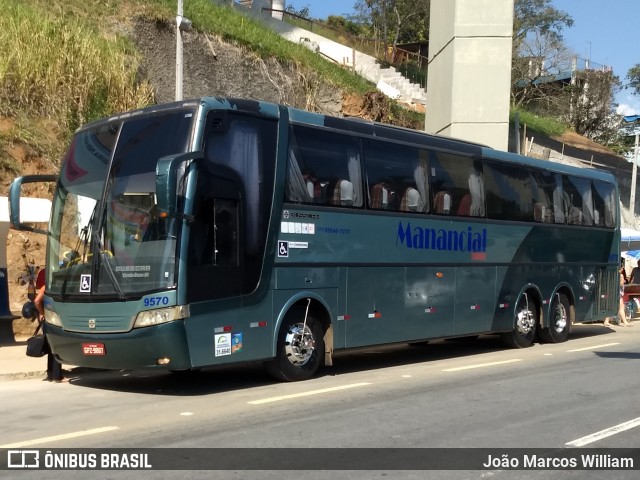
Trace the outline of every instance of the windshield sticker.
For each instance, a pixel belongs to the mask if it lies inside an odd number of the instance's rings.
[[[316,230],[315,224],[309,223],[291,222],[287,222],[283,221],[281,224],[281,233],[299,234],[308,235],[314,235]]]
[[[223,334],[219,334],[215,335],[215,357],[222,356],[231,355],[231,333],[225,333]]]
[[[238,333],[234,333],[232,334],[231,345],[231,352],[234,353],[240,352],[242,349],[242,332]]]
[[[288,253],[289,247],[288,242],[284,241],[278,241],[278,257],[288,257]]]
[[[133,265],[131,266],[116,266],[115,271],[121,273],[123,278],[147,278],[150,276],[151,266],[149,265]]]
[[[91,275],[89,274],[82,274],[81,276],[80,283],[80,287],[79,291],[82,293],[86,293],[91,292]]]
[[[289,249],[290,248],[307,249],[308,247],[308,242],[288,242]]]

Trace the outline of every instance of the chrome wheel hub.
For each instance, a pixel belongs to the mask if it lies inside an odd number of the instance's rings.
[[[534,320],[533,315],[531,311],[527,309],[522,309],[524,310],[519,311],[517,315],[516,327],[519,334],[523,335],[527,335],[534,330]]]
[[[298,323],[291,326],[285,337],[285,351],[288,359],[294,366],[303,366],[309,361],[315,348],[315,341],[312,333],[308,326],[306,326],[302,323]]]
[[[566,310],[563,304],[559,304],[555,310],[555,316],[554,321],[552,326],[558,333],[562,332],[566,328],[567,322],[567,315]]]

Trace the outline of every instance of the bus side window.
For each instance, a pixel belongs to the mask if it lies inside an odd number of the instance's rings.
[[[293,203],[362,207],[362,177],[360,161],[360,152],[358,141],[354,137],[309,127],[294,125],[290,131],[289,156],[285,200]]]
[[[612,185],[601,181],[594,181],[592,185],[592,192],[594,207],[594,222],[595,226],[606,228],[610,228],[614,226],[616,213],[615,206],[615,193]]]
[[[445,152],[430,152],[430,190],[434,192],[432,213],[444,215],[454,215],[483,217],[485,212],[484,188],[481,164],[466,156]]]

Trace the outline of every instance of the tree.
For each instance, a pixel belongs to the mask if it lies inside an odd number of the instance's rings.
[[[575,131],[605,145],[609,145],[618,140],[618,132],[620,128],[621,116],[616,114],[613,108],[615,94],[621,87],[621,83],[618,77],[609,69],[594,70],[586,69],[575,73],[574,85],[569,120]]]
[[[515,0],[514,5],[512,60],[512,103],[515,107],[526,106],[546,100],[554,103],[559,102],[566,103],[566,99],[559,98],[562,91],[562,84],[548,81],[553,76],[571,69],[571,54],[564,45],[562,38],[562,29],[573,25],[573,19],[567,14],[553,7],[550,0]]]
[[[296,8],[292,5],[287,5],[285,9],[286,12],[307,19],[311,19],[310,14],[310,7],[308,4],[303,7],[300,7],[297,11]]]
[[[634,90],[633,95],[640,95],[640,64],[636,64],[635,66],[630,69],[627,74],[626,78],[629,82],[628,86]]]
[[[357,13],[357,17],[364,23],[370,25],[371,33],[383,46],[383,56],[386,62],[394,58],[398,43],[408,41],[422,40],[427,37],[430,0],[357,0],[354,8]],[[406,32],[411,32],[411,37],[405,37]],[[390,44],[392,48],[390,57],[388,49]]]
[[[522,42],[531,34],[536,33],[542,36],[546,37],[555,42],[562,42],[562,30],[566,27],[571,27],[574,23],[572,17],[565,12],[558,10],[551,5],[551,0],[515,0],[514,7],[514,19],[513,32],[514,52],[517,52]]]
[[[512,60],[512,77],[511,102],[514,107],[531,109],[542,108],[548,113],[563,111],[568,109],[571,94],[566,88],[571,76],[575,55],[567,49],[556,36],[535,32],[529,34],[520,44],[518,53]],[[559,80],[566,77],[567,81]]]

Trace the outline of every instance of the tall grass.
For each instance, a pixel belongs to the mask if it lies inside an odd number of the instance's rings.
[[[115,111],[121,111],[150,104],[153,100],[153,92],[147,81],[137,82],[136,78],[139,62],[134,52],[126,42],[120,39],[108,40],[84,22],[80,23],[65,16],[52,16],[20,0],[0,0],[0,113],[13,116],[18,112],[48,117],[54,119],[71,130],[91,119],[107,115]]]
[[[525,110],[520,110],[512,109],[510,116],[511,121],[513,121],[516,111],[519,116],[519,125],[527,125],[527,129],[531,129],[549,136],[559,136],[569,129],[569,126],[565,123],[551,117],[541,116]]]

